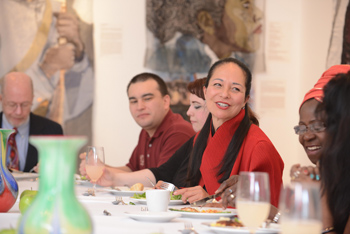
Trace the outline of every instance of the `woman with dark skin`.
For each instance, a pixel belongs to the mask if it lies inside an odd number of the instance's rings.
[[[349,155],[350,151],[350,101],[350,71],[345,74],[339,74],[326,85],[324,89],[325,96],[322,104],[317,107],[316,114],[321,117],[324,117],[324,121],[326,125],[325,136],[326,139],[320,162],[322,200],[323,198],[325,206],[323,210],[324,215],[329,219],[323,219],[324,233],[335,233],[339,234],[346,233],[350,233],[350,169],[350,159]]]
[[[350,65],[335,65],[324,72],[321,77],[315,85],[305,96],[299,110],[299,124],[294,128],[297,135],[299,135],[299,143],[303,146],[308,157],[313,164],[317,164],[321,157],[325,136],[325,124],[315,115],[315,111],[319,103],[321,103],[323,98],[323,88],[326,83],[338,73],[350,71]],[[320,177],[319,168],[316,166],[301,166],[299,163],[292,166],[290,173],[292,181],[310,181],[319,181]],[[221,185],[216,193],[224,191],[222,198],[222,206],[225,208],[229,206],[235,206],[235,199],[236,184],[238,180],[238,176],[232,176]],[[275,206],[271,206],[269,219],[273,219],[279,211]],[[276,217],[277,222],[278,217]]]

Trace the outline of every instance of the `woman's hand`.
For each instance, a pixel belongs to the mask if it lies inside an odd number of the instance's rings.
[[[200,200],[210,195],[200,186],[194,186],[196,187],[192,187],[180,189],[177,190],[172,194],[177,195],[182,195],[182,200],[185,204],[187,202],[192,203],[196,201]]]
[[[239,175],[234,175],[232,176],[223,182],[215,193],[216,194],[222,192],[223,192],[221,196],[222,200],[221,203],[225,210],[228,206],[236,207],[235,206],[235,196],[237,188],[237,184],[239,177]]]
[[[319,161],[316,165],[316,167],[314,166],[301,166],[300,164],[296,164],[292,166],[290,171],[291,181],[304,182],[312,182],[319,181],[320,179],[320,174],[319,165]]]
[[[160,187],[163,182],[162,180],[159,180],[155,186],[153,187],[156,189],[163,189]]]

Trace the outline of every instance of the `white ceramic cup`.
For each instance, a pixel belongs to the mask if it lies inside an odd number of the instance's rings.
[[[152,189],[150,190],[146,190],[146,196],[148,211],[155,212],[163,212],[167,211],[168,205],[170,201],[170,191],[168,190],[156,189]]]

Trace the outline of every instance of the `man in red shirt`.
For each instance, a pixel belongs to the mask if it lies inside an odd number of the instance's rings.
[[[140,133],[138,143],[133,152],[129,161],[125,166],[117,167],[107,167],[110,171],[121,172],[129,172],[154,167],[158,167],[168,160],[187,140],[195,134],[194,130],[189,122],[185,121],[181,115],[173,113],[170,108],[170,97],[165,82],[158,76],[152,73],[141,73],[132,78],[127,87],[127,91],[129,100],[129,108],[132,115],[137,123],[142,129]],[[80,158],[84,160],[80,165],[80,173],[85,176],[85,155],[83,153]]]

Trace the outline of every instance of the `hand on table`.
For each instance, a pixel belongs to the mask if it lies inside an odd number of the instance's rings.
[[[208,196],[210,195],[200,186],[194,186],[196,187],[192,187],[175,190],[173,194],[176,195],[182,195],[182,200],[185,204],[187,202],[192,203]]]
[[[232,176],[223,182],[215,193],[216,194],[222,192],[223,192],[221,196],[222,200],[221,201],[222,205],[224,208],[225,209],[229,206],[235,207],[235,196],[237,188],[237,184],[239,176],[237,175],[232,175]]]

